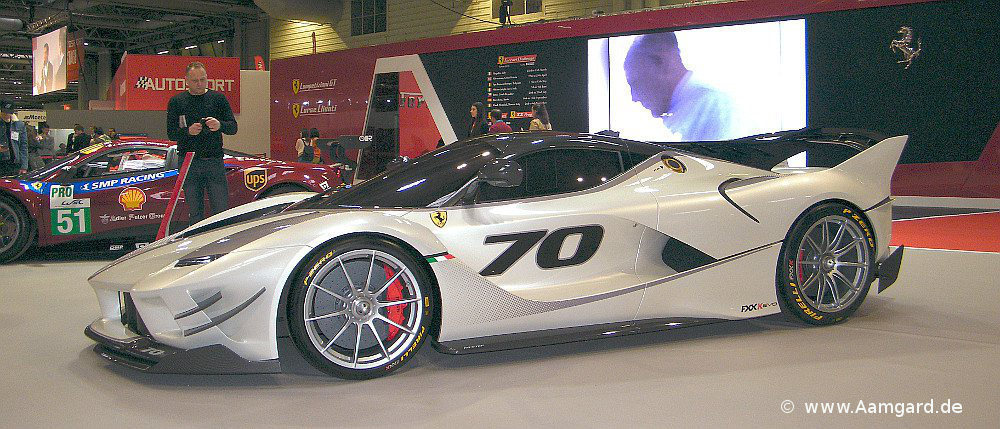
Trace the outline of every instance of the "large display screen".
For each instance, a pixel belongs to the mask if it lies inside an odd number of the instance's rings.
[[[588,88],[589,132],[612,130],[627,138],[651,141],[702,141],[731,139],[761,133],[806,127],[806,20],[789,20],[592,39],[588,41]]]
[[[32,39],[33,89],[33,94],[37,95],[67,89],[66,73],[67,64],[66,57],[66,38],[67,30],[65,26],[59,29]]]

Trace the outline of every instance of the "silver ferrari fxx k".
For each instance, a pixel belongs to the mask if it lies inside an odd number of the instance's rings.
[[[98,343],[95,350],[108,359],[146,371],[204,373],[279,371],[278,338],[288,336],[311,364],[334,376],[356,379],[383,376],[405,364],[426,341],[445,353],[469,353],[629,334],[785,313],[808,324],[839,323],[857,310],[876,278],[881,290],[896,280],[903,249],[890,253],[890,178],[908,137],[881,138],[865,132],[806,129],[722,142],[655,144],[594,135],[547,132],[489,135],[449,145],[393,168],[357,186],[272,197],[229,210],[114,261],[90,277],[103,314],[84,331]]]

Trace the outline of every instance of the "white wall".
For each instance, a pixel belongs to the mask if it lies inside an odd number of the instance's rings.
[[[224,148],[253,154],[264,153],[270,155],[270,110],[268,101],[270,97],[269,71],[245,70],[240,70],[240,114],[235,115],[238,125],[238,133],[232,136],[224,136]]]

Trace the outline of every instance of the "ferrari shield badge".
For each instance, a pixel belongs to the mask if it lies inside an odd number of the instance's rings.
[[[447,221],[447,212],[443,211],[434,211],[430,216],[433,223],[440,228],[444,227]]]
[[[265,187],[268,179],[267,174],[267,170],[264,168],[249,168],[244,171],[244,180],[246,188],[254,192],[259,191]]]

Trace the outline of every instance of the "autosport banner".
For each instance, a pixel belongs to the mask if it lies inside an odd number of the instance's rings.
[[[208,87],[225,95],[229,102],[234,113],[240,113],[240,58],[230,57],[221,58],[215,57],[178,56],[156,55],[137,55],[129,54],[125,58],[119,70],[125,69],[125,73],[116,73],[115,85],[117,85],[115,97],[117,110],[166,110],[170,97],[186,90],[185,77],[185,70],[188,64],[195,61],[203,63],[206,67],[209,81]]]

